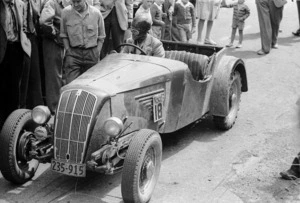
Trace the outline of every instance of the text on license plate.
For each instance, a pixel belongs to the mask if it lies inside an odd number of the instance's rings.
[[[70,163],[54,160],[52,160],[51,164],[51,168],[53,171],[61,173],[66,175],[80,177],[85,177],[86,175],[86,165],[84,164],[78,164]]]

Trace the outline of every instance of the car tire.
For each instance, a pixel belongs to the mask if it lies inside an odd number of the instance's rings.
[[[121,190],[123,199],[125,203],[144,203],[149,201],[154,190],[156,183],[157,183],[160,170],[162,153],[162,142],[159,134],[155,131],[146,129],[141,129],[143,130],[138,131],[131,141],[127,152],[124,164],[122,176]]]
[[[240,73],[238,71],[234,71],[230,78],[229,91],[228,97],[229,105],[229,111],[228,115],[224,117],[218,116],[213,116],[213,120],[217,128],[221,129],[222,130],[229,130],[234,124],[236,120],[238,113],[239,109],[239,105],[241,98],[241,87],[242,85]]]
[[[2,174],[5,179],[16,184],[22,184],[26,182],[31,179],[34,175],[39,165],[39,161],[34,159],[30,158],[29,153],[30,140],[33,134],[33,131],[38,124],[34,123],[31,117],[31,111],[26,109],[18,109],[11,113],[4,123],[1,133],[0,140],[0,169]]]

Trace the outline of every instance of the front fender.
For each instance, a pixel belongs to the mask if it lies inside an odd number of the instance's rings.
[[[210,111],[212,115],[219,116],[227,116],[229,112],[229,99],[228,101],[229,91],[230,79],[231,75],[234,71],[238,71],[239,72],[241,76],[241,80],[242,84],[241,91],[244,92],[248,91],[248,87],[247,80],[245,65],[242,59],[239,59],[235,57],[229,56],[224,56],[221,60],[217,67],[215,71],[214,77],[214,81],[211,98],[210,103]]]

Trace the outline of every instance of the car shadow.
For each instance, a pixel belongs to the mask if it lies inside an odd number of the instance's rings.
[[[211,117],[206,118],[208,119],[201,120],[203,121],[193,123],[173,133],[165,134],[162,135],[163,149],[163,160],[168,158],[173,155],[178,153],[185,148],[191,143],[195,141],[204,143],[209,142],[213,142],[217,137],[221,136],[226,132],[216,129],[216,128]]]
[[[52,172],[49,168],[50,164],[42,165],[46,169],[37,177],[33,177],[34,180],[18,186],[11,184],[2,177],[0,177],[0,188],[5,189],[0,192],[0,197],[5,197],[7,201],[17,202],[21,201],[28,202],[74,202],[121,203],[123,202],[120,188],[122,176],[122,172],[111,176],[97,173],[89,172],[85,178],[79,178],[67,176]],[[191,124],[173,133],[164,134],[162,135],[163,149],[162,165],[165,159],[167,159],[183,150],[193,142],[200,142],[204,143],[209,142],[213,142],[216,137],[221,136],[225,132],[216,130],[211,117],[202,121]]]

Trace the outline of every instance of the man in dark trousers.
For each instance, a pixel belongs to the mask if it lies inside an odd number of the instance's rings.
[[[110,46],[109,41],[110,43],[110,35],[112,40],[113,46],[111,47],[115,50],[118,46],[124,42],[124,36],[125,32],[128,28],[128,26],[131,22],[133,18],[133,0],[100,0],[100,8],[104,19],[106,36],[101,54],[101,58],[103,58],[110,52],[109,48]]]
[[[298,15],[299,29],[298,28],[295,32],[291,32],[296,36],[300,36],[300,0],[296,0]]]
[[[45,83],[46,103],[52,114],[54,114],[59,100],[60,89],[63,85],[63,69],[64,49],[63,42],[59,35],[60,34],[60,30],[61,14],[63,9],[68,6],[71,5],[71,1],[65,0],[48,0],[45,5],[41,13],[41,16],[39,20],[43,34],[43,50],[44,54],[43,56],[45,71]],[[100,11],[100,5],[99,0],[87,0],[86,2],[90,5],[95,6]]]
[[[44,105],[42,93],[41,69],[40,64],[40,58],[42,50],[40,50],[39,45],[40,39],[39,34],[40,36],[39,29],[39,19],[41,8],[41,0],[24,0],[25,11],[27,27],[26,33],[28,38],[29,38],[32,46],[31,57],[25,56],[24,59],[24,67],[21,85],[20,108],[24,108],[31,109],[38,105]]]
[[[61,16],[60,37],[62,38],[65,50],[65,62],[66,82],[69,83],[98,62],[103,43],[105,36],[104,23],[103,18],[100,12],[96,7],[88,5],[85,0],[72,0],[72,5],[65,8],[62,12]]]
[[[1,129],[4,122],[11,112],[18,108],[19,108],[20,84],[22,76],[23,68],[23,59],[25,53],[29,58],[31,54],[31,45],[30,41],[25,34],[23,30],[28,29],[22,25],[27,25],[24,22],[24,12],[25,14],[24,3],[20,0],[0,0],[0,24],[4,31],[0,37],[1,39],[1,47],[4,46],[6,47],[2,61],[0,63],[0,73],[1,77],[0,84],[0,127]]]
[[[271,49],[278,49],[278,45],[277,42],[280,24],[281,20],[282,20],[283,10],[284,5],[286,2],[286,0],[256,0],[257,11],[258,15],[258,19],[260,27],[261,43],[261,49],[256,53],[259,55],[264,55],[269,53]]]
[[[165,0],[163,4],[162,11],[167,14],[167,17],[164,18],[165,26],[163,36],[162,40],[163,39],[168,40],[172,40],[172,21],[174,10],[175,0]]]
[[[63,0],[48,0],[45,5],[41,13],[41,16],[39,20],[41,28],[43,35],[43,57],[45,72],[45,83],[46,103],[52,114],[54,114],[58,103],[60,90],[63,84],[62,78],[63,70],[63,66],[64,48],[62,40],[59,36],[60,32],[60,27],[61,13],[64,8],[70,4]]]

